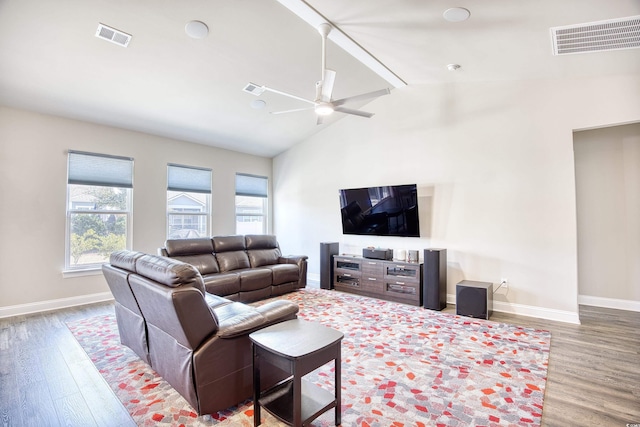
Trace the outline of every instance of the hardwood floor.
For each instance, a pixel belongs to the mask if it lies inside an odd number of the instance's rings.
[[[129,426],[135,424],[66,327],[65,321],[113,312],[113,304],[105,303],[25,316],[0,319],[0,426]],[[628,423],[640,423],[640,313],[580,306],[581,326],[495,312],[491,320],[552,331],[552,339],[548,377],[542,421],[542,426],[624,426]]]

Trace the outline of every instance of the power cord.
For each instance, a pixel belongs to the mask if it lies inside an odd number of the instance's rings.
[[[506,279],[505,281],[504,279],[499,285],[493,292],[495,294],[503,285],[507,283]]]

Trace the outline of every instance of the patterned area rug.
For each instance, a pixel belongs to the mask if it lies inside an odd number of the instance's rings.
[[[300,305],[300,318],[321,323],[342,331],[345,337],[342,343],[342,426],[539,426],[541,419],[551,336],[549,332],[437,312],[416,307],[326,290],[306,289],[280,297]],[[253,404],[250,400],[222,412],[199,417],[180,395],[129,349],[120,345],[115,316],[102,316],[69,323],[68,327],[138,425],[253,426]],[[311,381],[332,391],[332,362],[307,375]],[[333,426],[334,413],[331,409],[312,424],[316,426]],[[265,426],[283,425],[263,410]]]

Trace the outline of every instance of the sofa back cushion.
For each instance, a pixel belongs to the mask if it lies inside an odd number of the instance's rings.
[[[195,238],[193,239],[169,239],[165,241],[165,246],[168,256],[173,257],[189,255],[209,254],[213,254],[213,241],[209,238]]]
[[[276,236],[272,235],[246,235],[245,238],[248,256],[251,267],[254,268],[266,265],[271,265],[278,264],[278,260],[281,254],[277,241]]]
[[[191,265],[176,259],[157,256],[147,254],[142,256],[136,260],[136,272],[140,275],[166,286],[173,288],[182,286],[193,287],[199,290],[204,296],[205,290],[204,283],[202,277],[196,268]]]
[[[250,267],[249,259],[245,251],[232,251],[226,252],[216,253],[217,262],[222,273],[235,270],[241,269],[245,269]]]
[[[159,359],[171,359],[175,364],[179,365],[183,363],[175,353],[181,351],[172,344],[173,340],[183,347],[192,350],[197,349],[204,339],[217,332],[218,328],[218,323],[215,315],[206,303],[205,297],[195,288],[187,286],[170,287],[144,276],[132,274],[129,279],[132,291],[139,302],[140,308],[148,324],[150,348],[152,362]],[[185,359],[190,359],[190,356],[184,355]]]
[[[245,241],[244,236],[238,235],[233,235],[229,236],[218,236],[212,237],[215,255],[218,263],[220,272],[226,272],[239,269],[249,268],[250,264],[245,249]]]
[[[279,248],[277,240],[275,235],[245,235],[245,241],[246,249],[250,250],[259,249],[270,249]]]
[[[197,238],[195,239],[170,239],[165,242],[165,247],[160,249],[160,254],[185,262],[194,266],[199,272],[202,275],[214,274],[219,272],[219,267],[216,259],[213,253],[213,241],[209,238]]]
[[[278,264],[278,260],[281,255],[280,249],[276,248],[274,249],[263,249],[249,250],[247,251],[249,259],[250,264],[252,268],[256,268],[261,266]]]
[[[179,256],[171,257],[189,264],[193,266],[198,270],[201,275],[206,275],[218,273],[220,272],[219,266],[215,257],[213,253],[208,254]]]
[[[111,253],[110,258],[110,264],[114,267],[126,270],[130,272],[136,272],[135,266],[136,260],[146,254],[140,252],[125,250],[122,250]]]
[[[232,235],[230,236],[216,236],[212,238],[213,246],[213,250],[216,254],[216,255],[222,252],[239,251],[243,251],[246,249],[245,244],[245,240],[244,236],[240,235]]]

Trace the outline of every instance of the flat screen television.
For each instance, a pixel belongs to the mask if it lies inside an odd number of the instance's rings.
[[[386,186],[346,189],[339,190],[343,234],[390,236],[420,237],[417,195],[417,186],[414,184],[404,185]]]

